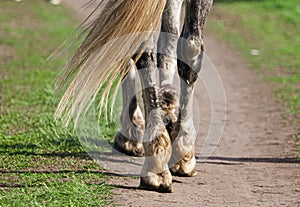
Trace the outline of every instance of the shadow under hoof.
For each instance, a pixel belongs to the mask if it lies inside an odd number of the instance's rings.
[[[168,186],[161,185],[157,187],[158,186],[151,186],[147,183],[142,180],[141,179],[139,189],[150,191],[155,191],[161,193],[171,193],[173,192],[173,188],[172,185]]]
[[[195,177],[197,175],[197,171],[195,170],[191,171],[193,172],[187,173],[186,173],[178,171],[174,171],[170,169],[170,171],[173,176],[182,177]]]
[[[139,157],[143,157],[144,155],[144,149],[142,143],[132,140],[129,139],[124,136],[119,132],[115,135],[115,139],[113,147],[120,152],[127,155],[132,156]]]

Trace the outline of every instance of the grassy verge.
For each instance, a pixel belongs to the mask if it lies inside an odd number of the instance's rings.
[[[64,64],[65,60],[62,56],[47,63],[46,58],[57,48],[71,32],[76,24],[64,8],[52,6],[46,1],[27,0],[18,4],[12,1],[0,1],[0,8],[0,70],[1,91],[0,130],[0,206],[108,206],[112,204],[110,191],[111,187],[105,184],[105,176],[101,175],[99,166],[89,159],[76,137],[62,128],[56,126],[53,120],[53,115],[57,101],[53,97],[53,81],[59,70]]]
[[[296,125],[300,125],[300,63],[299,59],[300,49],[300,6],[298,0],[280,1],[282,0],[266,0],[262,1],[254,0],[215,0],[214,8],[208,25],[209,29],[213,31],[232,45],[238,49],[253,67],[263,78],[274,86],[274,91],[279,100],[286,106],[287,111],[294,119]],[[294,136],[299,139],[300,134],[300,128],[299,134]]]

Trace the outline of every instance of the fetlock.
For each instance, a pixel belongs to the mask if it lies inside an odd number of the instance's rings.
[[[122,129],[118,132],[116,133],[115,138],[114,147],[119,151],[125,154],[132,156],[140,157],[144,156],[144,150],[142,142],[144,134],[144,119],[141,112],[140,108],[138,106],[132,107],[132,104],[129,108],[129,116],[125,113],[123,113],[121,119],[122,125]]]
[[[160,120],[160,116],[161,110],[157,109],[150,112],[150,117],[145,133],[145,137],[148,139],[143,142],[145,151],[145,160],[143,169],[141,175],[140,187],[144,189],[157,191],[160,192],[172,192],[172,177],[167,165],[171,157],[172,151],[172,147],[170,138],[168,132],[163,124]]]
[[[176,90],[172,87],[169,85],[162,87],[159,91],[159,100],[160,106],[162,110],[162,118],[163,122],[167,129],[169,134],[171,134],[172,131],[178,118],[178,111],[179,105],[178,94]]]
[[[170,169],[172,175],[187,177],[192,177],[197,175],[196,169],[195,148],[196,132],[193,123],[192,119],[188,119],[182,120],[180,116],[171,134],[172,142],[172,157],[169,163]]]

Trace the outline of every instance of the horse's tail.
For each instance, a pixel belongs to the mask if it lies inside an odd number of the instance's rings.
[[[99,17],[84,31],[87,35],[75,54],[65,68],[58,80],[58,88],[63,88],[67,83],[69,84],[57,108],[55,115],[56,119],[60,118],[68,124],[71,117],[74,117],[75,125],[78,120],[79,115],[87,109],[101,89],[100,110],[104,103],[107,103],[110,90],[116,80],[118,80],[118,85],[127,72],[125,68],[130,61],[131,55],[137,51],[142,52],[141,45],[149,40],[153,31],[157,30],[166,1],[167,0],[101,0],[96,10],[101,11]]]

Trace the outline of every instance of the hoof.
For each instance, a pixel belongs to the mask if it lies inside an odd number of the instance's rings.
[[[118,151],[130,156],[141,157],[145,156],[144,155],[144,151],[143,144],[140,142],[133,140],[131,140],[124,136],[119,132],[115,135],[115,137],[114,148],[118,150]]]
[[[196,162],[195,157],[192,157],[192,159],[188,161],[184,160],[184,159],[180,161],[176,164],[170,168],[170,171],[172,175],[182,177],[195,177],[197,175],[196,166]]]
[[[195,177],[197,175],[197,171],[195,169],[190,172],[186,172],[178,167],[176,166],[177,164],[176,165],[171,168],[170,167],[170,171],[173,176],[184,177]]]
[[[164,172],[160,174],[156,174],[152,173],[146,177],[141,177],[140,184],[140,188],[146,190],[155,191],[163,193],[171,193],[173,192],[172,183],[172,176],[170,172],[168,171],[164,171]]]

